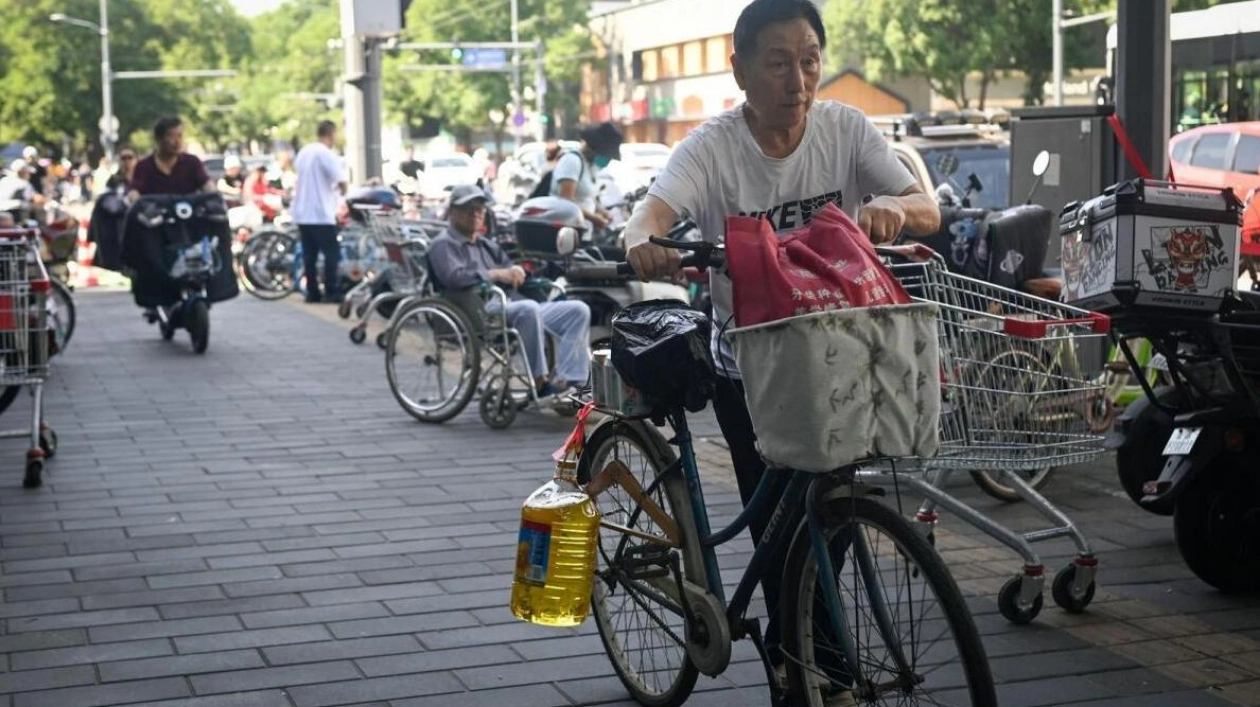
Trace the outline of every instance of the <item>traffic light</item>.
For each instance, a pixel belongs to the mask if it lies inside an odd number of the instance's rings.
[[[457,62],[462,60],[464,53],[463,49],[459,47],[455,47],[451,49],[451,58]]]

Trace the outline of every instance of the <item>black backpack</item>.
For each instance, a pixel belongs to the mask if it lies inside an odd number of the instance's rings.
[[[553,168],[544,173],[537,184],[527,197],[528,199],[532,199],[545,196],[550,196],[551,192],[552,178]],[[567,154],[577,154],[581,162],[581,168],[578,179],[579,183],[584,175],[586,161],[577,150],[565,150],[557,157],[556,164]]]

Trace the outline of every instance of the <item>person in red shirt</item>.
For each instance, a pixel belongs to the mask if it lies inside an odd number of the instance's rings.
[[[200,159],[184,152],[183,125],[179,117],[163,117],[156,122],[153,130],[156,146],[154,152],[137,163],[132,174],[128,199],[133,202],[142,196],[157,194],[178,195],[215,191],[216,187]]]
[[[258,163],[246,178],[242,189],[244,198],[261,211],[266,221],[271,222],[278,214],[277,203],[283,194],[281,190],[271,188],[267,179],[267,168],[264,163]]]

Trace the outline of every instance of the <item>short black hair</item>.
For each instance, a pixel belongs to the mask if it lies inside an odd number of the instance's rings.
[[[322,138],[327,137],[335,134],[337,130],[336,124],[330,120],[322,120],[317,127],[317,137]]]
[[[741,13],[734,28],[733,39],[735,53],[742,58],[747,58],[756,53],[758,36],[768,25],[799,19],[805,19],[818,36],[820,49],[826,49],[826,32],[818,8],[809,0],[753,0]]]
[[[155,123],[153,129],[153,133],[155,140],[159,141],[163,140],[172,129],[182,126],[182,120],[177,116],[169,116],[158,119]]]

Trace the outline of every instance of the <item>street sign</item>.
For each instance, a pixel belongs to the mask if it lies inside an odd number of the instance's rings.
[[[463,50],[462,64],[466,67],[484,69],[500,68],[508,64],[507,50],[503,49],[471,48]]]
[[[102,116],[98,121],[98,127],[101,133],[116,134],[120,126],[120,122],[116,116]]]

